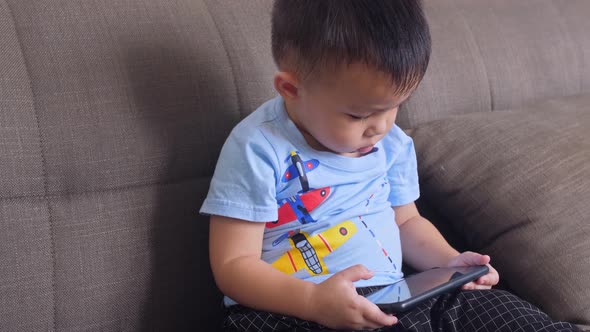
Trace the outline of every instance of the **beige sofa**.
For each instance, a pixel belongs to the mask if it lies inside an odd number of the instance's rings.
[[[208,220],[197,213],[206,192],[222,143],[234,124],[274,94],[271,83],[274,68],[269,49],[269,0],[118,0],[0,0],[0,331],[154,331],[214,330],[221,316],[220,297],[209,270],[207,247]],[[489,252],[505,286],[560,319],[590,326],[590,0],[429,0],[425,2],[434,42],[431,64],[422,85],[400,113],[399,124],[413,133],[418,152],[422,190],[420,206],[457,248]]]

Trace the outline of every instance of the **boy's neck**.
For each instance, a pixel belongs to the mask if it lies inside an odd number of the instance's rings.
[[[287,115],[292,122],[302,135],[309,146],[318,151],[326,151],[331,152],[331,151],[318,142],[305,128],[301,125],[296,116],[296,105],[288,100],[284,100],[284,105]]]

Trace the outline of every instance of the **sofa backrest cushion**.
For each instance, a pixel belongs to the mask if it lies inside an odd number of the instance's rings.
[[[423,200],[447,221],[446,226],[465,242],[468,249],[492,256],[492,265],[499,271],[501,279],[513,292],[541,308],[553,318],[590,326],[590,222],[590,127],[590,93],[547,100],[516,110],[458,115],[423,125],[414,132],[414,141],[420,153],[418,160]]]
[[[590,21],[588,17],[590,2],[583,0],[558,0],[524,1],[498,0],[492,1],[452,0],[424,1],[433,41],[433,50],[430,64],[423,82],[413,96],[404,106],[398,121],[404,128],[414,128],[424,123],[456,114],[491,111],[518,108],[530,103],[550,98],[577,94],[590,91]]]
[[[224,139],[236,123],[274,93],[271,79],[275,69],[270,52],[269,16],[271,0],[226,1],[206,0],[147,1],[48,0],[0,0],[0,230],[0,318],[8,330],[128,330],[132,329],[181,330],[197,326],[214,326],[220,316],[219,297],[207,263],[207,218],[197,214]],[[425,2],[434,38],[433,60],[423,84],[400,115],[400,125],[410,127],[455,113],[479,112],[521,104],[536,99],[588,90],[590,73],[587,11],[590,5],[586,0],[536,1],[533,5],[515,1],[430,0]]]

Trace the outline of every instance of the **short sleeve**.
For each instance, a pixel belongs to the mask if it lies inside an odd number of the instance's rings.
[[[392,129],[393,133],[392,141],[394,146],[393,158],[391,162],[391,166],[388,170],[388,180],[390,184],[390,189],[389,202],[394,206],[400,206],[411,203],[417,200],[420,196],[417,166],[417,160],[413,140],[400,129],[397,126]]]
[[[219,157],[207,196],[199,213],[211,215],[217,215],[252,221],[266,222],[277,220],[276,183],[275,168],[277,158],[272,147],[258,128],[240,128],[236,127],[225,142]]]

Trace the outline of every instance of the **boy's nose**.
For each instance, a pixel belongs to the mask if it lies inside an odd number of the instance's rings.
[[[387,129],[387,122],[383,120],[379,120],[381,121],[376,121],[371,124],[367,129],[365,132],[365,136],[370,137],[381,135],[385,134],[385,133]]]

